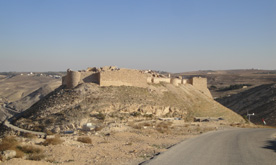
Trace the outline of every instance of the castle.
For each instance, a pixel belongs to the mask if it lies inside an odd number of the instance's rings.
[[[62,78],[62,85],[63,85],[70,89],[75,87],[79,84],[84,83],[93,83],[98,84],[101,86],[131,86],[142,87],[146,88],[151,84],[158,84],[162,82],[167,83],[174,84],[172,85],[178,86],[184,84],[189,84],[193,86],[202,92],[206,95],[212,98],[211,94],[207,87],[207,79],[199,77],[194,77],[190,79],[182,79],[182,77],[172,78],[169,76],[167,77],[163,75],[150,71],[145,71],[130,69],[118,68],[113,66],[104,67],[98,68],[95,67],[80,71],[73,71],[69,69],[67,71],[67,75]]]

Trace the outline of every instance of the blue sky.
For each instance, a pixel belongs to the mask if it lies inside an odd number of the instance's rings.
[[[64,71],[68,68],[75,70],[96,66],[114,65],[121,67],[140,69],[149,69],[176,72],[199,70],[246,69],[276,69],[276,0],[97,0],[0,0],[0,71]]]

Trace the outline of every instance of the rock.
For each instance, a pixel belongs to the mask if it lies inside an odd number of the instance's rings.
[[[51,139],[55,138],[55,135],[48,135],[47,134],[46,139]]]
[[[171,111],[170,107],[166,107],[163,112],[162,115],[165,115]]]
[[[14,158],[16,155],[16,151],[12,150],[5,150],[7,151],[3,151],[1,155],[2,156],[2,160],[6,160]]]
[[[56,133],[60,133],[60,127],[56,127],[52,129],[51,132]]]

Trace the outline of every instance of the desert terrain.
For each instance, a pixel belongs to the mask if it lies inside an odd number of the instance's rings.
[[[15,114],[19,113],[25,110],[59,86],[60,86],[61,81],[60,77],[53,77],[56,76],[60,76],[60,73],[31,73],[33,74],[27,73],[0,73],[0,121],[2,122],[5,118],[10,117]]]
[[[77,164],[138,164],[145,161],[158,154],[167,150],[172,146],[187,139],[195,137],[205,132],[221,130],[238,127],[258,127],[246,122],[241,116],[195,89],[190,85],[172,86],[174,85],[164,83],[151,85],[147,88],[131,87],[124,86],[116,87],[100,87],[95,84],[82,84],[73,89],[66,89],[62,87],[58,87],[61,80],[52,78],[38,77],[42,83],[34,82],[38,85],[20,98],[10,97],[10,105],[15,105],[16,101],[21,100],[27,96],[31,98],[30,94],[47,84],[53,84],[52,88],[49,89],[47,94],[39,98],[36,103],[27,107],[22,114],[14,118],[10,122],[19,128],[39,132],[43,132],[47,135],[46,139],[40,138],[27,133],[17,137],[17,133],[1,126],[1,135],[9,137],[1,139],[0,149],[2,153],[6,150],[15,150],[17,155],[10,154],[13,159],[5,160],[8,154],[1,156],[3,161],[1,164]],[[257,82],[251,82],[252,86],[247,88],[250,89],[261,84],[268,84],[275,81],[275,75],[249,74],[249,75],[243,80],[241,75],[213,75],[215,80],[221,80],[221,83],[217,82],[212,84],[207,84],[210,88],[213,84],[219,88],[224,88],[229,86],[237,83],[247,84],[254,75]],[[210,91],[217,97],[227,96],[229,91]],[[235,94],[247,89],[243,88],[230,91]],[[201,119],[207,122],[194,122],[195,118]],[[3,92],[2,98],[8,98],[13,95],[6,95]],[[182,77],[200,74],[189,73]],[[28,81],[38,81],[36,78]],[[20,85],[28,84],[26,79],[26,81]],[[1,80],[6,80],[4,75]],[[219,76],[226,76],[220,79]],[[37,92],[42,93],[43,89]],[[26,102],[31,99],[25,99]],[[240,80],[235,78],[240,77]],[[215,82],[208,80],[208,82]]]
[[[214,98],[218,102],[241,115],[246,118],[247,113],[252,114],[254,113],[254,116],[251,116],[251,122],[258,124],[263,124],[263,120],[265,120],[266,124],[275,126],[276,124],[275,108],[276,100],[275,86],[276,80],[276,70],[262,70],[250,69],[248,70],[233,70],[211,71],[200,71],[183,73],[175,74],[178,76],[188,77],[193,76],[200,76],[208,78],[208,87]]]

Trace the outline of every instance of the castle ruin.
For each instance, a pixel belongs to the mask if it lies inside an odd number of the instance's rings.
[[[193,85],[197,89],[204,93],[206,95],[212,98],[211,94],[207,87],[207,79],[199,77],[194,77],[190,79],[183,79],[182,77],[172,78],[169,76],[167,77],[163,75],[150,71],[144,71],[132,69],[127,69],[110,66],[111,67],[91,68],[86,69],[88,70],[77,71],[73,71],[69,69],[67,71],[67,75],[62,78],[62,85],[63,85],[70,89],[75,87],[79,84],[84,83],[93,83],[97,84],[101,86],[130,86],[141,87],[145,88],[151,84],[168,83],[172,84],[176,86],[188,84]]]

